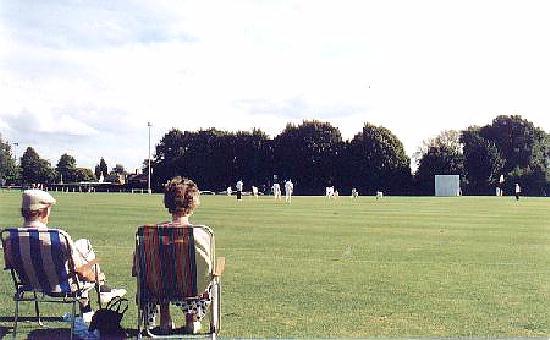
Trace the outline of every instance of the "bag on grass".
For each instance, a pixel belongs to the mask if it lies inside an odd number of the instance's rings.
[[[93,332],[98,329],[101,337],[110,336],[125,336],[125,333],[121,327],[121,321],[125,312],[128,308],[128,300],[119,297],[115,297],[104,307],[95,312],[89,327],[89,332]]]

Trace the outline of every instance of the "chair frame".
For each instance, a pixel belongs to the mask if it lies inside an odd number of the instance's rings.
[[[210,259],[212,264],[210,272],[210,283],[212,287],[211,305],[209,314],[210,322],[209,334],[203,334],[185,335],[194,338],[215,338],[219,332],[221,323],[221,280],[220,278],[225,266],[225,258],[216,259],[215,252],[215,238],[213,230],[209,227],[205,225],[192,225],[182,226],[167,224],[161,224],[162,228],[182,228],[201,229],[207,232],[210,237]],[[141,292],[140,281],[140,268],[136,265],[137,273],[136,277],[137,281],[137,286],[136,299],[138,307],[138,338],[141,338],[143,333],[152,338],[173,338],[175,335],[159,335],[151,333],[148,317],[149,314],[148,305],[140,301]],[[139,226],[136,235],[136,260],[138,256],[138,251],[143,233],[144,227],[148,227],[152,225]],[[189,296],[186,300],[198,299],[200,296]],[[142,304],[144,307],[142,310]]]
[[[71,333],[71,340],[73,337],[77,304],[81,299],[84,292],[94,288],[97,294],[99,307],[101,307],[98,270],[97,264],[94,265],[96,269],[96,277],[93,287],[84,285],[90,282],[79,279],[76,271],[72,257],[73,248],[69,246],[68,248],[69,252],[66,256],[68,270],[67,271],[67,280],[71,280],[76,286],[76,290],[69,293],[59,292],[52,292],[37,288],[32,288],[24,282],[15,268],[6,266],[5,270],[10,270],[15,289],[15,293],[13,297],[15,304],[15,311],[13,333],[13,337],[16,338],[19,313],[19,302],[34,302],[35,310],[38,324],[43,327],[45,326],[40,317],[39,302],[54,303],[59,303],[72,304]],[[44,233],[52,231],[58,231],[60,236],[63,237],[67,245],[70,245],[68,234],[63,230],[55,228],[42,229],[28,228],[9,227],[0,230],[0,236],[2,247],[6,248],[5,243],[7,239],[4,235],[14,231],[21,232],[36,231],[40,233]],[[24,293],[33,294],[29,296]]]

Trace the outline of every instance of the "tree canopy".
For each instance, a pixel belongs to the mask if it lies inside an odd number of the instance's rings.
[[[259,130],[233,133],[211,129],[192,132],[173,129],[165,135],[157,146],[153,162],[153,184],[157,189],[171,177],[179,175],[194,179],[200,187],[212,190],[223,190],[229,185],[234,185],[237,180],[243,180],[246,186],[254,185],[268,191],[272,184],[290,179],[295,183],[294,190],[297,194],[324,194],[324,187],[334,185],[341,190],[350,191],[353,186],[366,191],[386,190],[395,193],[404,193],[411,185],[410,160],[405,154],[402,143],[388,129],[368,125],[350,142],[342,140],[341,132],[329,122],[313,121],[305,121],[298,125],[289,124],[281,133],[272,140]]]
[[[547,134],[541,129],[519,115],[506,116],[502,115],[495,117],[491,124],[481,127],[471,127],[462,134],[461,141],[464,145],[464,156],[466,174],[468,181],[467,187],[468,193],[477,194],[493,193],[501,174],[505,179],[504,188],[511,194],[515,183],[521,184],[524,194],[539,195],[544,193],[548,183],[549,172],[548,161],[550,157],[550,146]]]
[[[108,168],[106,163],[103,157],[101,157],[99,164],[96,165],[94,169],[94,172],[95,178],[99,180],[102,174],[105,176],[108,174]]]
[[[57,175],[59,176],[58,180],[63,181],[63,183],[69,183],[77,181],[76,168],[77,170],[76,163],[76,159],[72,156],[65,153],[61,155],[61,156],[57,164],[56,169]]]
[[[29,184],[48,184],[54,181],[55,174],[50,164],[47,160],[41,158],[38,154],[32,147],[28,147],[21,157],[22,179],[24,183]]]
[[[464,175],[464,164],[463,155],[455,148],[448,146],[445,143],[438,146],[431,146],[419,161],[419,166],[415,174],[416,193],[424,195],[435,195],[435,188],[434,181],[435,175],[459,175],[462,179]]]
[[[294,192],[303,195],[318,195],[324,193],[324,187],[333,185],[340,191],[349,192],[353,186],[363,194],[372,194],[379,190],[391,195],[408,194],[433,194],[434,176],[438,174],[460,174],[463,193],[474,195],[494,194],[496,185],[511,194],[517,182],[527,195],[545,195],[550,192],[550,137],[545,131],[518,115],[507,116],[501,115],[485,126],[472,126],[462,131],[445,131],[423,142],[413,157],[418,167],[413,177],[411,173],[411,161],[405,152],[401,141],[387,128],[366,123],[350,140],[343,140],[339,129],[328,122],[312,120],[295,125],[289,123],[283,131],[272,139],[260,130],[230,132],[210,128],[197,131],[182,131],[175,129],[168,131],[156,146],[151,165],[151,181],[153,189],[160,190],[166,181],[176,175],[193,178],[203,190],[223,191],[228,186],[234,186],[237,180],[243,180],[246,187],[257,186],[266,194],[272,185],[290,179],[294,182]],[[107,165],[103,157],[95,167],[95,176],[89,169],[77,168],[76,159],[71,155],[62,153],[54,171],[47,160],[42,159],[31,146],[21,156],[21,166],[17,167],[12,155],[10,144],[0,137],[0,178],[19,183],[19,177],[25,184],[48,183],[62,179],[66,183],[91,180],[107,173]],[[109,174],[126,175],[126,170],[122,164],[116,164]],[[142,167],[147,174],[147,159]]]
[[[273,140],[274,150],[274,161],[273,168],[279,180],[292,179],[295,185],[294,191],[299,194],[323,194],[325,186],[332,185],[338,182],[337,164],[339,159],[338,150],[342,139],[340,131],[327,122],[313,121],[305,121],[297,126],[290,124]]]
[[[365,193],[369,192],[382,191],[394,194],[401,194],[410,189],[411,174],[410,161],[404,150],[402,143],[391,131],[384,127],[366,124],[361,132],[355,135],[349,146],[351,159],[348,166],[350,179]]]
[[[11,146],[8,142],[3,140],[0,133],[0,180],[5,180],[6,182],[15,180],[17,172],[16,162],[12,155]]]

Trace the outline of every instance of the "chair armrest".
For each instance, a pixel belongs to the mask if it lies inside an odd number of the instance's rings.
[[[217,277],[221,276],[225,269],[225,257],[220,257],[216,259],[216,266],[214,272],[214,276]]]

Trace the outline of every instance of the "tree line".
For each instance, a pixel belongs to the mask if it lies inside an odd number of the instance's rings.
[[[411,160],[406,154],[400,140],[387,128],[366,123],[350,140],[343,140],[340,131],[328,122],[316,121],[305,121],[298,125],[288,124],[283,131],[272,139],[260,130],[229,132],[213,128],[196,131],[169,130],[156,146],[151,165],[151,180],[154,191],[159,191],[169,178],[180,175],[194,179],[202,190],[221,191],[242,179],[247,187],[254,185],[267,192],[275,182],[292,179],[296,193],[302,195],[324,195],[324,187],[333,185],[343,193],[349,193],[354,186],[364,195],[370,195],[380,190],[390,195],[434,195],[434,174],[460,174],[463,193],[469,195],[493,195],[498,184],[506,192],[511,193],[516,182],[521,185],[526,195],[545,195],[550,192],[550,146],[548,133],[518,115],[495,117],[492,123],[484,126],[472,126],[463,131],[446,131],[425,141]],[[16,166],[11,156],[10,145],[0,139],[0,178],[14,178],[9,175],[20,170],[20,181],[47,183],[61,176],[68,181],[82,179],[96,179],[107,170],[103,158],[93,171],[77,168],[75,158],[64,153],[54,170],[29,147],[22,157],[20,166]],[[418,165],[415,174],[411,173],[411,161]],[[125,171],[120,164],[110,172]],[[143,164],[143,174],[148,172],[148,161]]]
[[[297,126],[290,124],[274,139],[270,139],[261,131],[231,133],[213,128],[194,132],[173,129],[165,135],[157,146],[152,164],[154,186],[159,190],[165,181],[175,175],[183,175],[195,179],[202,187],[212,190],[221,190],[241,179],[250,185],[270,186],[275,182],[290,179],[295,183],[295,193],[309,195],[322,195],[326,186],[334,185],[343,192],[349,192],[354,186],[363,194],[374,194],[377,190],[393,195],[434,195],[434,174],[453,174],[460,175],[463,193],[470,195],[493,195],[498,184],[505,192],[512,193],[514,184],[519,183],[527,195],[546,195],[549,189],[550,177],[550,148],[548,136],[542,129],[518,115],[496,117],[491,124],[484,126],[472,126],[463,131],[446,131],[424,142],[415,156],[418,167],[415,173],[411,174],[411,159],[407,156],[399,139],[387,128],[366,124],[350,141],[343,141],[339,130],[328,122],[306,121]]]
[[[77,167],[76,159],[71,155],[63,153],[54,168],[48,160],[43,158],[35,151],[33,147],[28,147],[19,159],[19,165],[12,156],[11,146],[8,142],[4,141],[0,134],[0,180],[2,185],[18,185],[29,186],[37,184],[66,184],[89,181],[95,181],[99,179],[101,175],[118,174],[125,174],[126,171],[122,165],[118,164],[108,173],[106,162],[102,156],[94,171],[90,169],[86,168]]]
[[[221,190],[241,179],[246,185],[269,189],[273,183],[289,179],[293,180],[296,194],[311,195],[324,194],[324,187],[333,185],[342,190],[351,190],[352,185],[365,192],[377,189],[397,194],[406,193],[409,178],[411,174],[409,160],[400,141],[387,129],[367,124],[363,129],[351,142],[343,141],[339,130],[328,122],[312,121],[305,121],[299,126],[288,124],[283,132],[273,139],[269,139],[266,134],[258,130],[247,132],[241,131],[234,133],[210,129],[192,132],[173,129],[166,134],[157,145],[152,165],[153,175],[152,180],[154,188],[159,189],[167,179],[179,174],[192,178],[203,188],[213,190]]]

